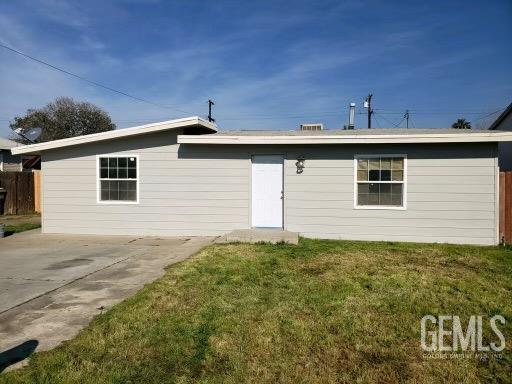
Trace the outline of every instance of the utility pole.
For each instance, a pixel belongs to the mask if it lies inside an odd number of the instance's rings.
[[[409,116],[410,118],[409,110],[406,110],[405,114],[404,115],[404,119],[406,119],[406,128],[409,128]]]
[[[373,111],[371,103],[372,101],[373,94],[369,94],[366,98],[364,103],[364,107],[367,108],[368,127],[368,129],[371,129],[371,117],[374,112]]]
[[[208,119],[209,122],[215,122],[215,119],[212,118],[212,106],[215,105],[213,101],[210,98],[208,101],[209,108]]]

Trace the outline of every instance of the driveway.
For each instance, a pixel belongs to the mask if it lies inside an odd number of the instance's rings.
[[[212,241],[212,238],[163,238],[107,236],[43,235],[37,230],[14,235],[0,240],[0,353],[29,341],[37,345],[37,350],[51,349],[63,341],[71,338],[95,316],[138,291],[143,285],[163,275],[165,266],[184,260]]]

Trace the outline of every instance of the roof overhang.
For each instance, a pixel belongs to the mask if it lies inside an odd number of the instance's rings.
[[[365,144],[375,144],[420,143],[463,143],[486,142],[499,142],[512,141],[512,132],[482,131],[484,132],[461,134],[410,134],[406,135],[400,134],[385,134],[329,135],[309,136],[289,135],[248,135],[230,135],[226,134],[200,135],[178,135],[178,142],[180,144],[258,144]]]
[[[489,130],[497,130],[499,126],[512,112],[512,104],[511,102],[508,106],[498,117],[491,125],[489,128]]]
[[[12,154],[38,154],[43,151],[65,147],[97,142],[147,134],[152,133],[172,130],[190,127],[198,127],[203,129],[209,133],[213,133],[217,132],[217,125],[198,117],[189,117],[187,118],[177,119],[134,127],[86,135],[52,141],[16,147],[11,149]]]

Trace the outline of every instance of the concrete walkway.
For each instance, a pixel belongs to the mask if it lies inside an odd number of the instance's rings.
[[[252,243],[265,242],[274,244],[281,243],[298,244],[298,233],[276,229],[257,229],[247,229],[235,230],[227,234],[216,239],[215,243],[224,243],[241,242]]]
[[[162,276],[166,266],[185,259],[213,241],[213,238],[152,238],[57,235],[41,235],[38,230],[11,236],[0,240],[0,353],[31,340],[36,341],[38,351],[51,349],[63,341],[73,338],[78,331],[87,325],[93,317],[132,295],[147,283]]]

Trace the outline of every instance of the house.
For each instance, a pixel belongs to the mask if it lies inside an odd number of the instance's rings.
[[[509,105],[497,119],[493,123],[489,128],[491,130],[512,131],[512,102]],[[512,143],[499,143],[499,163],[501,171],[512,171]]]
[[[220,235],[235,229],[258,227],[287,229],[307,237],[340,239],[493,244],[498,244],[498,143],[512,140],[512,132],[442,129],[383,129],[296,131],[218,131],[215,125],[200,118],[194,117],[13,148],[13,153],[42,155],[42,230],[46,233],[173,236]]]
[[[16,156],[11,154],[11,149],[19,145],[18,143],[4,138],[0,138],[0,171],[22,171],[23,169],[21,156]]]

